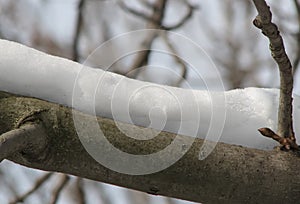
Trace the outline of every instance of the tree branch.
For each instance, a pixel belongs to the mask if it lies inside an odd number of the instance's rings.
[[[280,94],[278,114],[278,135],[287,138],[292,137],[294,138],[293,124],[292,117],[292,99],[293,81],[292,66],[290,61],[285,51],[283,40],[277,27],[272,21],[272,14],[269,7],[264,0],[253,0],[253,1],[258,12],[258,15],[253,22],[256,27],[262,30],[263,34],[268,37],[270,44],[270,48],[272,56],[278,65],[280,73]]]
[[[219,143],[211,154],[204,160],[198,160],[199,150],[203,143],[202,139],[197,138],[187,153],[176,163],[164,170],[153,174],[137,176],[118,173],[105,167],[96,161],[86,152],[77,135],[72,115],[72,109],[37,99],[19,97],[12,95],[6,94],[4,99],[0,91],[0,115],[7,120],[0,120],[0,133],[7,129],[18,119],[24,117],[24,110],[33,109],[28,112],[36,110],[45,110],[40,117],[43,122],[48,138],[49,146],[48,157],[43,160],[33,161],[29,160],[20,153],[16,153],[9,159],[15,162],[32,168],[60,172],[129,188],[145,192],[198,202],[209,203],[258,203],[262,201],[266,203],[276,203],[283,198],[285,203],[297,203],[300,198],[300,177],[299,173],[300,165],[300,158],[292,154],[287,154],[281,151],[262,151],[234,145]],[[156,152],[164,147],[166,140],[172,141],[174,137],[179,137],[183,142],[187,137],[166,132],[162,132],[152,140],[146,141],[133,142],[120,131],[113,120],[105,118],[96,117],[105,136],[114,146],[121,147],[123,151],[138,155]],[[96,118],[76,111],[82,118],[82,125],[88,124]],[[126,124],[127,131],[134,129],[134,125]],[[88,136],[84,139],[89,141],[93,139]]]

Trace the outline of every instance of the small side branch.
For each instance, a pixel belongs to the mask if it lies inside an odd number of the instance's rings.
[[[44,148],[46,147],[46,140],[47,136],[43,126],[40,124],[25,124],[19,128],[5,133],[0,136],[0,162],[13,154],[17,152],[22,152],[26,153],[29,148],[33,151],[35,152],[39,152]]]
[[[272,56],[278,65],[280,73],[280,95],[278,113],[278,129],[277,133],[282,137],[291,139],[295,138],[293,129],[292,112],[292,101],[293,79],[292,66],[290,61],[286,53],[283,41],[277,26],[272,22],[272,14],[269,7],[265,1],[266,0],[253,0],[253,1],[258,12],[258,14],[253,23],[257,28],[261,29],[263,34],[269,39],[270,44],[270,48]]]
[[[270,129],[268,128],[261,128],[257,130],[263,135],[267,137],[271,138],[280,143],[285,150],[289,150],[291,149],[295,150],[299,150],[299,146],[295,143],[295,139],[293,138],[284,138],[278,135]]]

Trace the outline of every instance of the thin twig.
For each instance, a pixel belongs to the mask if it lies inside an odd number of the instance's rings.
[[[283,40],[277,27],[272,21],[272,14],[269,7],[264,0],[253,0],[253,1],[258,12],[258,15],[253,22],[256,27],[262,30],[263,34],[268,37],[270,44],[270,48],[272,56],[278,65],[280,73],[280,94],[278,114],[278,129],[277,133],[281,136],[287,138],[294,137],[293,125],[292,118],[292,99],[293,81],[292,66],[290,61],[285,51]]]
[[[144,20],[153,22],[155,24],[159,24],[159,20],[153,18],[153,16],[147,16],[146,14],[136,10],[128,6],[127,5],[125,2],[121,1],[117,1],[117,3],[120,7],[122,9],[125,11],[130,13]],[[153,10],[153,6],[152,4],[152,8]]]
[[[59,183],[53,191],[52,193],[52,197],[50,203],[50,204],[54,204],[57,203],[58,200],[61,193],[63,189],[66,185],[68,182],[70,178],[69,176],[65,174],[61,174],[60,181]]]
[[[170,39],[168,37],[166,32],[161,32],[162,37],[164,40],[166,44],[169,48],[173,55],[172,55],[175,59],[177,63],[181,66],[182,71],[181,76],[177,83],[176,82],[177,87],[178,85],[179,87],[182,82],[182,81],[186,79],[187,74],[187,70],[188,70],[185,62],[178,56],[178,52],[177,51],[173,45],[170,41]]]
[[[29,148],[37,153],[43,150],[46,146],[46,140],[47,136],[43,126],[40,124],[26,124],[24,125],[23,125],[19,128],[5,133],[0,136],[0,162],[4,159],[8,158],[8,157],[17,152],[21,152]]]
[[[126,75],[131,78],[135,78],[138,76],[140,69],[139,68],[148,64],[148,60],[151,53],[151,47],[153,42],[156,38],[157,37],[157,33],[156,31],[152,31],[147,37],[146,39],[143,43],[143,48],[138,54],[134,60],[128,72],[130,74]],[[151,17],[152,20],[150,20],[148,25],[147,26],[148,29],[157,29],[161,28],[163,20],[165,13],[165,9],[167,1],[168,0],[158,0],[154,3],[153,8],[153,14]]]
[[[77,14],[77,18],[74,37],[73,42],[73,53],[72,60],[78,62],[79,58],[79,39],[82,27],[83,21],[83,8],[85,1],[86,0],[78,0]]]
[[[22,195],[18,197],[13,201],[10,202],[10,204],[16,204],[22,202],[28,197],[38,190],[41,186],[43,184],[54,174],[52,173],[46,173],[46,174],[39,178],[35,183],[31,189]]]
[[[167,30],[173,30],[178,28],[185,24],[192,16],[195,13],[193,12],[199,8],[196,6],[191,5],[187,0],[184,0],[184,1],[188,8],[188,11],[184,17],[177,23],[173,25],[169,26],[164,26],[163,24],[162,29]]]

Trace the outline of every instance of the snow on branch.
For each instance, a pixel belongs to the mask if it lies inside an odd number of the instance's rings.
[[[20,44],[0,39],[0,90],[20,95],[38,98],[68,106],[89,114],[110,118],[114,120],[137,125],[189,136],[205,138],[209,140],[241,145],[261,149],[271,149],[277,144],[260,135],[256,130],[266,125],[271,128],[276,128],[277,114],[273,111],[277,109],[279,93],[277,89],[249,88],[223,92],[203,90],[190,90],[166,86],[130,79],[120,75],[93,68],[62,58],[51,56]],[[294,114],[296,124],[300,120],[300,105],[295,105]],[[299,97],[295,95],[294,104],[300,104]],[[297,125],[296,132],[300,133],[300,129]],[[219,131],[220,135],[216,136]]]

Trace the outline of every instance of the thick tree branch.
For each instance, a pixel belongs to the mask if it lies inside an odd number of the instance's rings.
[[[36,99],[26,98],[0,93],[0,116],[7,120],[0,120],[0,134],[15,126],[14,121],[18,121],[26,115],[39,110],[45,110],[39,116],[46,129],[49,145],[48,156],[42,160],[28,160],[27,156],[17,152],[11,156],[10,160],[29,167],[49,171],[61,172],[116,185],[145,192],[199,202],[208,203],[276,203],[284,197],[284,203],[297,203],[300,198],[300,176],[298,172],[300,168],[300,158],[292,154],[287,154],[281,151],[262,151],[229,144],[219,143],[214,151],[204,160],[198,160],[199,150],[203,143],[202,139],[196,139],[189,151],[176,163],[163,171],[147,175],[135,176],[118,173],[103,166],[94,160],[83,147],[77,135],[72,116],[72,109]],[[112,120],[98,117],[97,119],[107,140],[124,151],[138,155],[152,153],[164,148],[177,134],[162,132],[152,140],[146,141],[134,141],[123,134]],[[75,112],[81,116],[84,124],[94,121],[94,117],[81,113]],[[135,129],[132,125],[126,124],[127,131]],[[184,141],[187,136],[177,136]],[[85,140],[91,140],[88,136]]]
[[[270,48],[272,56],[278,65],[280,73],[280,94],[278,114],[278,135],[286,138],[290,137],[294,137],[293,125],[292,116],[292,99],[293,81],[292,66],[290,61],[285,51],[283,40],[277,27],[272,21],[272,14],[269,7],[264,0],[253,0],[253,1],[258,12],[258,15],[253,22],[256,27],[262,30],[263,34],[268,37],[270,44]]]

